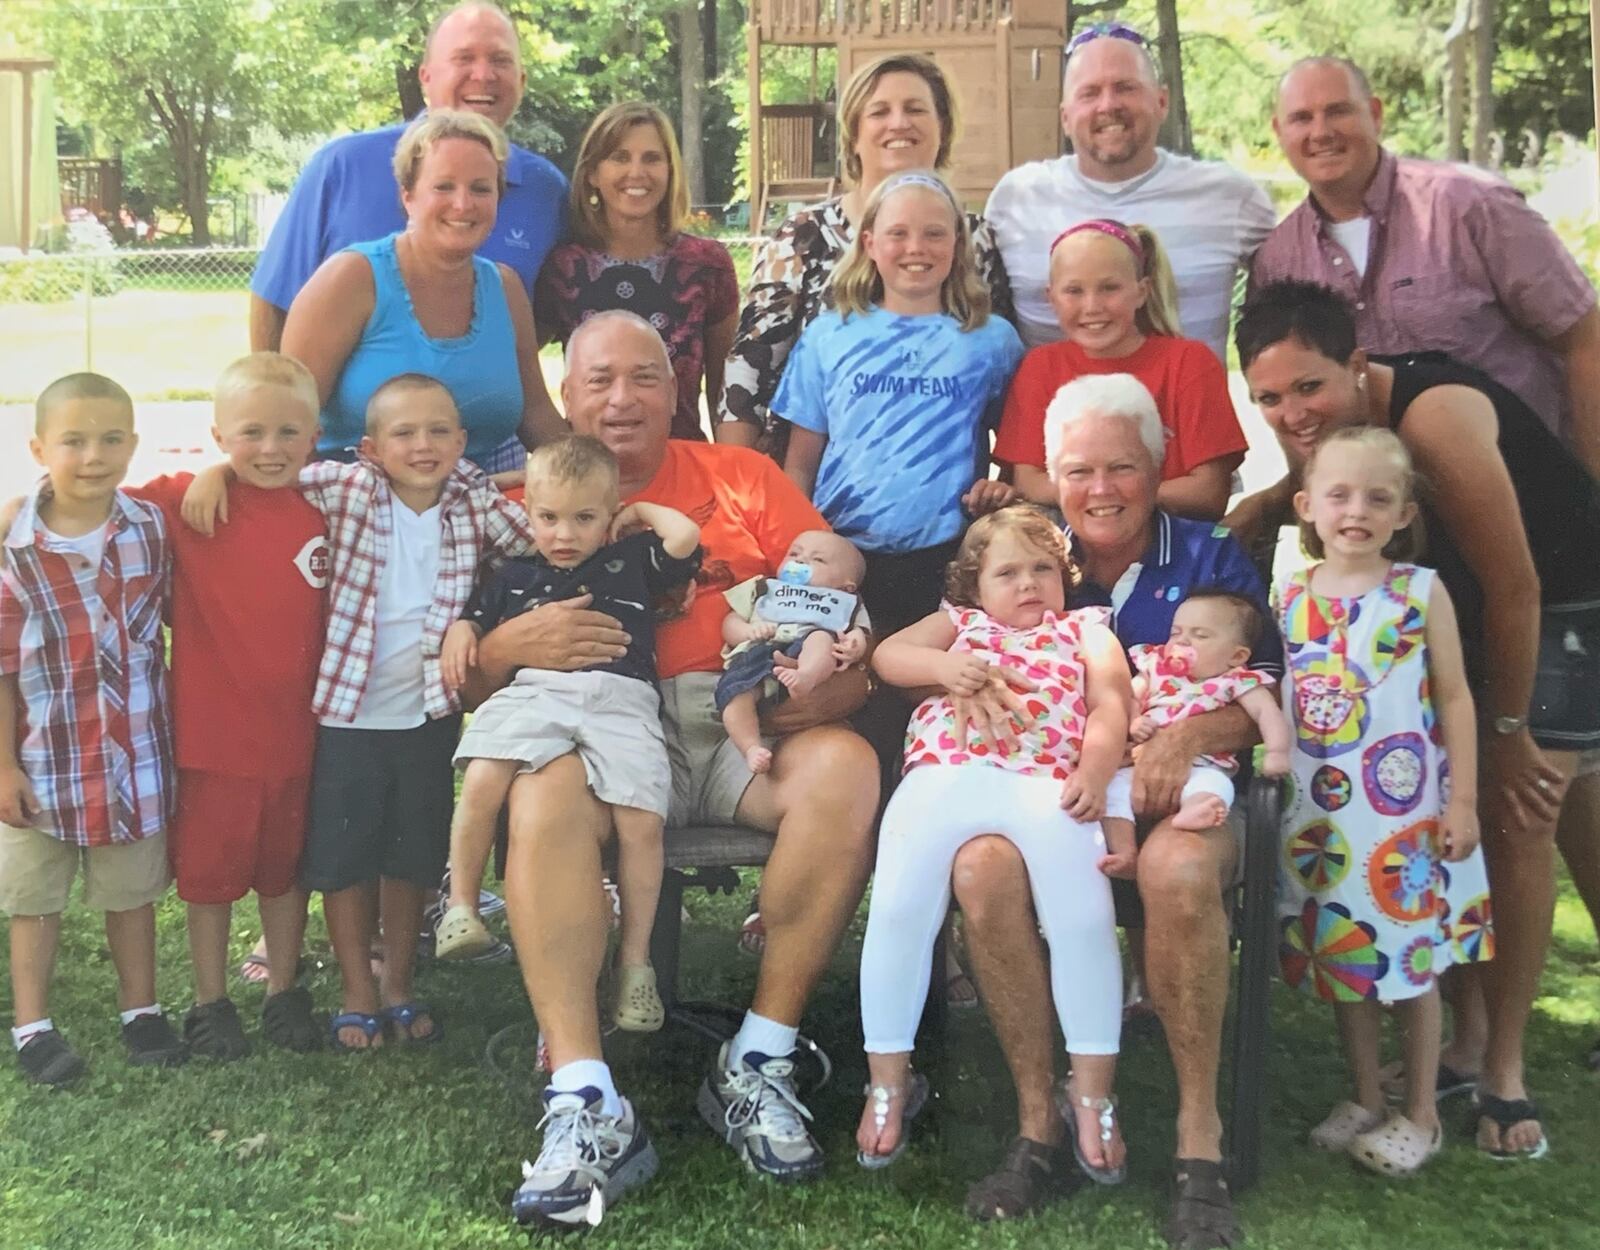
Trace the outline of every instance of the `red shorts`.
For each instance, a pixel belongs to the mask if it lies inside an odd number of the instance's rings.
[[[277,897],[294,888],[306,833],[310,777],[276,780],[240,777],[180,768],[178,776],[178,810],[169,837],[169,855],[180,899],[190,903],[215,904],[236,902],[252,890],[264,897]]]

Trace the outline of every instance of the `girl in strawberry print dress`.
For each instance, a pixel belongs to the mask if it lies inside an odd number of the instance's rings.
[[[1291,796],[1286,802],[1280,865],[1281,964],[1285,981],[1332,1004],[1353,1087],[1351,1100],[1340,1103],[1310,1134],[1314,1146],[1347,1152],[1366,1167],[1389,1176],[1410,1175],[1438,1153],[1443,1138],[1435,1098],[1442,1029],[1438,976],[1452,965],[1491,957],[1492,943],[1487,880],[1478,846],[1476,722],[1453,605],[1434,571],[1399,561],[1415,511],[1412,464],[1404,445],[1387,429],[1352,425],[1318,443],[1305,467],[1295,503],[1307,552],[1320,562],[1291,576],[1278,592],[1278,616],[1286,644],[1284,706],[1294,725]],[[1391,1007],[1404,1034],[1406,1092],[1402,1108],[1389,1114],[1378,1074],[1382,1008]]]
[[[951,866],[960,847],[974,837],[998,833],[1016,844],[1027,864],[1040,923],[1050,948],[1053,995],[1073,1062],[1070,1096],[1095,1112],[1074,1137],[1081,1163],[1108,1183],[1122,1179],[1125,1150],[1116,1129],[1112,1092],[1121,1015],[1121,971],[1108,874],[1132,876],[1135,846],[1128,782],[1117,774],[1127,737],[1131,690],[1126,661],[1102,607],[1066,612],[1065,593],[1079,578],[1059,530],[1037,509],[1023,504],[993,513],[972,525],[946,575],[946,601],[940,610],[882,642],[873,663],[882,679],[901,688],[943,687],[919,706],[908,729],[904,777],[883,816],[860,976],[864,1035],[871,1079],[857,1137],[861,1165],[882,1168],[904,1151],[907,1123],[926,1099],[927,1081],[909,1068],[914,1034],[927,996],[932,948],[949,903]],[[1009,732],[979,738],[958,721],[954,701],[992,683],[1001,683],[1017,701]]]

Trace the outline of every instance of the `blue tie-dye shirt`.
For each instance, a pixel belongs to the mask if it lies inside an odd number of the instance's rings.
[[[964,524],[960,500],[977,476],[980,447],[987,452],[985,416],[1002,397],[1024,349],[1012,325],[996,316],[968,333],[948,314],[902,316],[875,308],[846,318],[830,310],[806,327],[786,367],[771,408],[787,421],[827,437],[813,492],[813,502],[834,529],[868,552],[909,552],[954,539]]]

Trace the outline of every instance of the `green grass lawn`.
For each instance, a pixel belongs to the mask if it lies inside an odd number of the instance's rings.
[[[94,1066],[78,1089],[52,1093],[27,1086],[11,1064],[0,1065],[0,1247],[370,1248],[523,1246],[530,1237],[510,1224],[505,1202],[534,1143],[532,1089],[518,1074],[508,1084],[484,1062],[488,1039],[509,1025],[526,1025],[529,1011],[513,966],[465,971],[425,968],[418,988],[439,1008],[449,1034],[437,1049],[363,1056],[291,1056],[265,1048],[240,1063],[155,1073],[123,1063],[113,1007],[113,976],[96,917],[77,908],[68,917],[53,1014]],[[918,1128],[910,1154],[885,1177],[869,1177],[854,1166],[852,1138],[864,1072],[854,997],[859,924],[813,1003],[805,1028],[828,1044],[841,1070],[811,1102],[831,1165],[823,1183],[797,1190],[749,1180],[693,1114],[693,1095],[711,1051],[697,1036],[674,1032],[616,1043],[610,1054],[623,1089],[637,1101],[663,1158],[660,1177],[608,1216],[591,1243],[637,1250],[770,1248],[1159,1247],[1174,1102],[1169,1067],[1158,1038],[1132,1040],[1120,1085],[1132,1155],[1130,1182],[1118,1190],[1083,1192],[1037,1219],[986,1229],[968,1223],[959,1211],[964,1187],[993,1164],[1012,1129],[1013,1100],[1000,1056],[980,1016],[958,1018],[941,1056],[924,1056],[939,1097]],[[1329,1014],[1280,988],[1275,1006],[1265,1180],[1239,1204],[1254,1247],[1264,1250],[1600,1246],[1595,1197],[1600,1083],[1579,1061],[1600,1028],[1600,963],[1583,909],[1564,892],[1555,948],[1532,1031],[1533,1085],[1545,1105],[1554,1154],[1539,1165],[1497,1165],[1471,1150],[1460,1104],[1450,1109],[1451,1145],[1421,1181],[1387,1184],[1303,1145],[1305,1132],[1342,1093]],[[753,982],[754,964],[733,953],[733,931],[745,900],[692,897],[684,950],[690,994],[743,1001]],[[185,1005],[188,988],[181,907],[170,897],[160,916],[162,1001]],[[323,1009],[335,1006],[337,983],[320,926],[313,929],[314,991]],[[531,1046],[531,1025],[496,1052],[504,1064],[523,1069]],[[259,989],[238,994],[254,1035]],[[242,956],[255,934],[241,914],[234,954]],[[0,991],[0,1019],[10,1024],[9,988]]]

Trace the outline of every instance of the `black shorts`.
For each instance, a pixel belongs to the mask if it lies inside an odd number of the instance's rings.
[[[1530,733],[1537,744],[1549,750],[1585,751],[1600,747],[1600,603],[1546,606],[1541,611],[1540,644],[1534,689],[1529,714]]]
[[[437,887],[447,859],[454,794],[453,754],[460,734],[461,717],[450,715],[408,730],[376,730],[320,726],[317,733],[308,826],[300,873],[304,889],[327,892],[346,889],[381,877],[406,881],[423,888]]]

